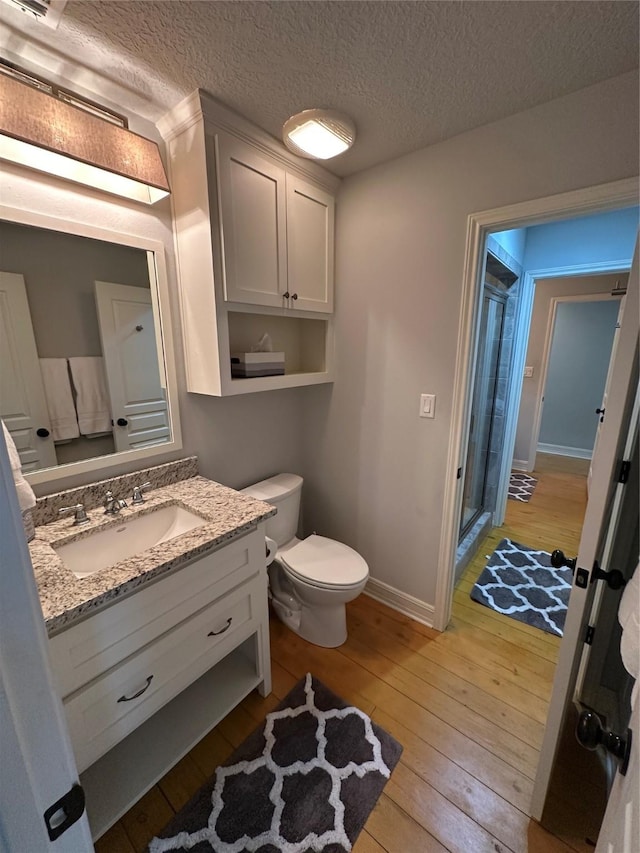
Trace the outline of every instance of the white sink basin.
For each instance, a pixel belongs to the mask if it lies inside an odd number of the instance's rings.
[[[53,546],[58,555],[77,578],[83,578],[141,553],[146,550],[206,524],[206,520],[177,505],[169,505],[145,514],[129,518],[123,517],[121,523],[98,531],[82,539],[58,546]]]

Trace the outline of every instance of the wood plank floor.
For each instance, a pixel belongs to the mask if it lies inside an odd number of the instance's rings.
[[[148,842],[304,674],[309,670],[337,693],[362,709],[403,744],[404,754],[355,845],[355,853],[422,853],[448,850],[457,853],[563,853],[592,851],[592,845],[568,833],[550,834],[527,817],[559,643],[557,638],[471,602],[468,592],[498,541],[505,535],[531,546],[551,550],[558,547],[575,556],[586,502],[586,474],[568,469],[556,460],[540,459],[538,485],[529,504],[509,501],[505,526],[489,534],[455,591],[452,624],[442,635],[363,595],[348,607],[349,637],[344,647],[330,651],[304,642],[274,619],[271,624],[274,693],[265,699],[253,692],[95,844],[98,853],[132,853],[144,850]]]

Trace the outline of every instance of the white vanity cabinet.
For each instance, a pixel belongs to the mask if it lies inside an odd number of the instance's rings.
[[[332,381],[334,280],[334,241],[335,197],[340,180],[317,165],[289,153],[280,143],[202,93],[196,91],[157,124],[167,143],[178,261],[188,391],[220,396]],[[231,378],[231,355],[249,350],[267,332],[276,351],[285,351],[285,375],[251,378]]]
[[[87,808],[94,838],[103,833],[207,732],[256,686],[264,696],[271,692],[266,573],[264,554],[264,525],[177,570],[49,639],[54,679],[64,707],[76,760],[87,799]]]

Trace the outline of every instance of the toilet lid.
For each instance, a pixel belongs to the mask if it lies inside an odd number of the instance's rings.
[[[328,538],[314,534],[278,556],[287,568],[302,579],[314,584],[338,587],[349,587],[359,584],[369,576],[368,567],[364,559],[352,548]]]

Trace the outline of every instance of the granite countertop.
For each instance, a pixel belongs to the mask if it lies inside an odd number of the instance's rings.
[[[275,514],[276,508],[197,475],[147,492],[144,504],[123,508],[117,516],[106,516],[100,507],[88,511],[90,523],[75,527],[69,517],[36,527],[36,537],[28,544],[48,634],[55,634],[99,608],[112,603],[162,575],[171,571],[251,530],[261,521]],[[121,525],[134,517],[176,503],[206,520],[206,524],[83,579],[78,579],[65,565],[52,547],[86,537],[99,529]]]

